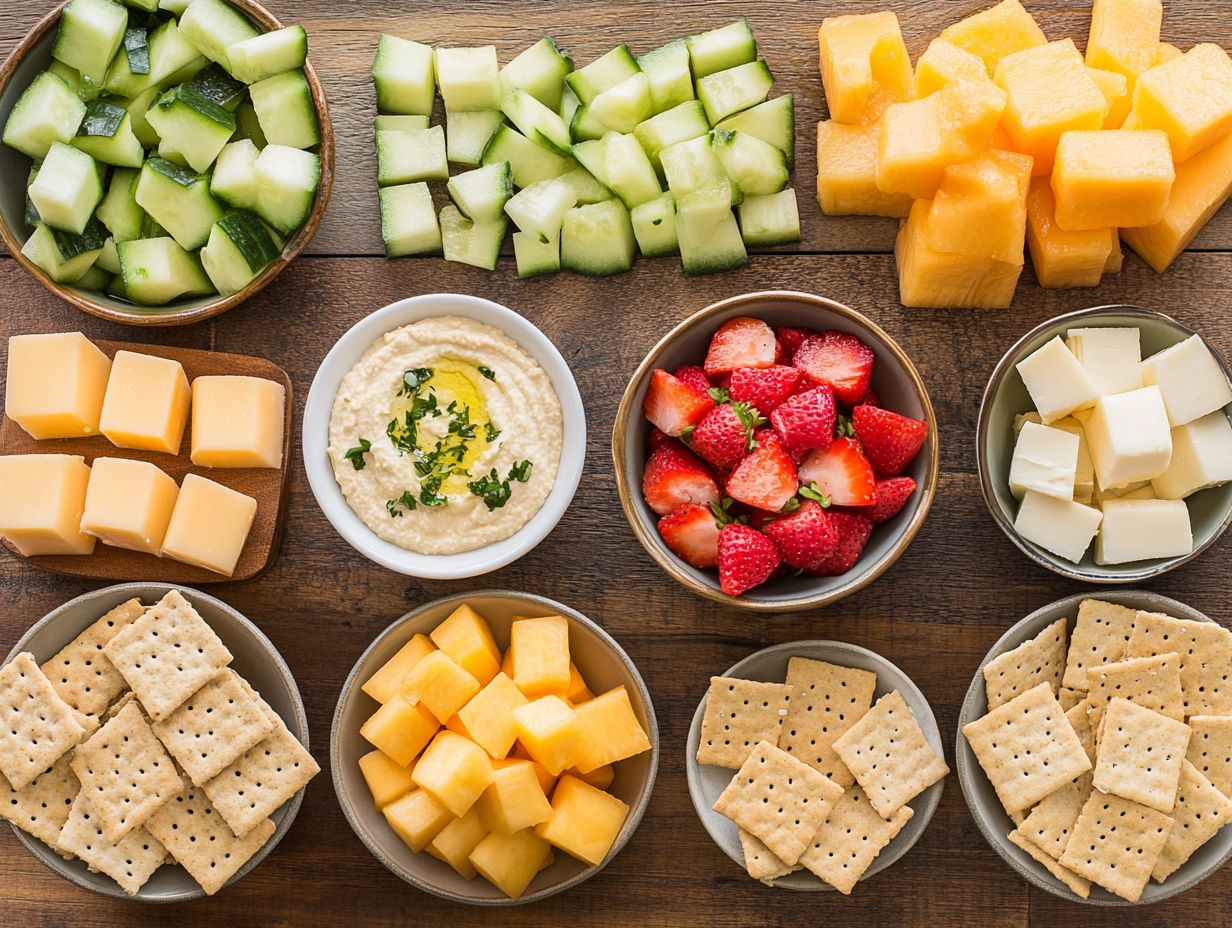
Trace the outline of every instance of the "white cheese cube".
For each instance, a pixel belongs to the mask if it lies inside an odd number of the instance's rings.
[[[1130,391],[1142,387],[1140,367],[1141,361],[1140,334],[1138,328],[1128,327],[1122,328],[1107,327],[1071,329],[1067,331],[1066,345],[1087,372],[1100,394],[1107,395]]]
[[[1053,422],[1050,427],[1064,430],[1076,435],[1079,441],[1073,497],[1075,501],[1082,503],[1091,503],[1095,488],[1094,471],[1083,424],[1075,417],[1067,417]]]
[[[1014,496],[1021,499],[1028,490],[1065,500],[1073,500],[1079,444],[1079,438],[1071,432],[1026,421],[1020,431],[1013,453],[1009,477],[1010,488]]]
[[[1161,390],[1171,425],[1180,426],[1222,408],[1232,401],[1232,390],[1221,366],[1198,335],[1193,336],[1144,360],[1141,367],[1143,385],[1157,385]]]
[[[1121,493],[1114,499],[1123,500],[1146,500],[1157,499],[1158,497],[1153,487],[1149,482],[1139,487]]]
[[[1013,426],[1013,430],[1016,437],[1019,435],[1025,423],[1042,424],[1042,419],[1037,412],[1032,411],[1016,415]]]
[[[1056,336],[1016,365],[1018,371],[1044,424],[1066,416],[1075,411],[1094,405],[1099,393],[1086,370],[1065,345],[1060,336]]]
[[[1148,559],[1182,556],[1192,552],[1193,542],[1188,506],[1182,501],[1150,499],[1121,499],[1106,501],[1103,505],[1103,521],[1095,548],[1095,562],[1101,565],[1119,564]]]
[[[1074,563],[1080,562],[1099,528],[1102,517],[1100,510],[1072,501],[1062,500],[1029,491],[1024,496],[1015,521],[1015,529],[1022,538]]]
[[[1149,386],[1133,391],[1100,398],[1086,424],[1085,430],[1097,481],[1100,487],[1108,491],[1122,488],[1134,482],[1155,479],[1168,467],[1172,450],[1171,434],[1161,392],[1157,386]]]
[[[1099,486],[1097,480],[1092,498],[1093,504],[1101,504],[1104,500],[1131,497],[1135,494],[1151,487],[1150,481],[1138,481],[1113,490],[1106,490]]]
[[[1167,470],[1153,481],[1154,492],[1161,498],[1178,500],[1186,498],[1197,491],[1232,481],[1232,425],[1224,412],[1218,410],[1172,430],[1173,454]]]

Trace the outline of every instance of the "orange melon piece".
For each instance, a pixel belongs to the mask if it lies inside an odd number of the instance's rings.
[[[905,217],[912,206],[908,195],[883,193],[876,185],[878,131],[876,126],[852,126],[828,120],[819,123],[817,137],[818,165],[817,198],[822,211],[829,215],[871,215],[895,217]]]
[[[594,866],[601,864],[617,838],[629,811],[629,806],[618,798],[567,774],[560,779],[552,797],[552,815],[548,820],[536,826],[535,833],[559,849]]]
[[[507,756],[516,739],[512,713],[514,708],[527,704],[528,700],[509,677],[499,672],[489,683],[460,710],[457,717],[462,729],[460,733],[465,734],[486,750],[491,758],[500,759]]]
[[[511,898],[520,897],[551,855],[551,846],[531,830],[527,829],[508,836],[497,832],[486,835],[472,851],[468,859],[477,872]]]
[[[1094,0],[1085,60],[1089,66],[1119,73],[1132,80],[1152,66],[1159,45],[1163,8],[1161,0]]]
[[[488,830],[511,834],[547,820],[551,815],[551,806],[530,761],[515,761],[494,769],[493,780],[476,803],[481,819]]]
[[[1001,59],[1006,56],[1025,49],[1045,44],[1047,40],[1039,26],[1018,0],[1003,0],[997,5],[956,22],[941,32],[941,38],[979,57],[984,61],[988,75],[993,75]]]
[[[413,703],[402,695],[398,695],[381,706],[361,727],[360,734],[399,765],[405,766],[415,759],[431,741],[440,726],[436,717],[421,704]]]
[[[1167,134],[1175,163],[1184,162],[1232,130],[1232,59],[1221,46],[1211,43],[1197,45],[1180,57],[1156,66],[1141,74],[1135,87],[1133,108],[1143,128],[1164,130]]]
[[[422,634],[416,634],[362,685],[361,689],[380,703],[385,703],[402,691],[402,683],[409,671],[425,656],[437,648],[428,637]]]
[[[942,38],[935,38],[916,62],[914,81],[915,98],[922,98],[950,84],[986,79],[988,75],[982,59],[968,51]]]
[[[524,618],[515,620],[512,625],[510,649],[513,653],[513,680],[528,697],[550,693],[566,693],[569,687],[570,676],[569,624],[564,616],[548,616],[540,618]]]
[[[579,757],[575,766],[581,774],[586,775],[597,769],[650,750],[651,744],[634,711],[626,688],[622,685],[575,708],[576,716],[589,736],[585,756]]]
[[[464,816],[494,779],[494,771],[487,753],[469,739],[450,731],[442,731],[434,739],[415,764],[411,774],[415,783],[430,794],[454,816]]]
[[[1104,274],[1119,274],[1123,266],[1124,254],[1121,245],[1121,240],[1117,229],[1109,229],[1111,242],[1109,257],[1104,270]]]
[[[589,755],[592,749],[589,735],[572,707],[557,695],[547,695],[526,705],[515,708],[512,712],[518,739],[533,760],[539,763],[552,775],[558,775]]]
[[[1057,225],[1068,232],[1110,227],[1125,228],[1156,224],[1163,219],[1175,176],[1166,134],[1159,130],[1121,130],[1067,132],[1061,137],[1051,184],[1056,201],[1055,213]]]
[[[442,722],[454,715],[481,690],[481,686],[478,680],[443,651],[436,650],[429,653],[414,666],[403,681],[403,692],[410,701],[420,703]]]
[[[381,809],[389,825],[415,854],[422,851],[436,835],[454,819],[448,809],[424,789],[415,789]]]
[[[1026,199],[1031,173],[1031,157],[991,149],[987,154],[968,163],[950,166],[932,203],[926,228],[925,244],[932,251],[992,259],[1009,264],[1022,262],[1026,227]]]
[[[1088,73],[1107,101],[1108,111],[1103,124],[1103,128],[1110,129],[1121,128],[1132,107],[1132,96],[1129,78],[1120,73],[1087,66]]]
[[[358,764],[378,811],[415,788],[410,769],[398,764],[382,751],[375,749],[359,759]]]
[[[1082,231],[1064,231],[1055,222],[1055,202],[1049,178],[1036,176],[1032,181],[1027,201],[1027,243],[1038,282],[1045,288],[1089,287],[1098,285],[1107,268],[1116,231],[1107,228]]]
[[[1157,48],[1152,62],[1152,66],[1164,63],[1179,57],[1184,53],[1175,45],[1170,43],[1161,42]]]
[[[486,685],[499,672],[501,655],[487,622],[467,604],[462,604],[431,632],[430,637],[435,645],[479,681],[480,685]]]
[[[911,99],[913,91],[912,67],[896,14],[890,11],[825,18],[819,30],[820,71],[831,119],[850,124],[875,124],[889,104]]]
[[[468,859],[470,854],[489,832],[481,820],[477,808],[473,807],[463,817],[452,819],[430,842],[426,848],[428,853],[453,867],[465,880],[472,880],[478,873]]]

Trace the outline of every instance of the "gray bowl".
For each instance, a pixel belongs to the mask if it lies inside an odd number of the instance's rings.
[[[178,584],[139,582],[111,586],[87,593],[63,604],[32,626],[10,651],[4,662],[27,650],[40,663],[47,660],[106,612],[135,596],[151,606],[170,590],[179,590],[209,624],[235,657],[231,667],[248,681],[274,709],[305,748],[309,746],[308,722],[300,694],[290,670],[275,647],[257,626],[227,604],[205,593]],[[205,897],[205,892],[181,866],[162,866],[134,896],[129,896],[107,875],[91,872],[81,860],[66,861],[46,845],[12,825],[20,842],[50,869],[80,887],[112,898],[158,903],[179,902]],[[227,882],[228,886],[245,876],[269,854],[290,829],[304,796],[302,789],[271,816],[277,828],[265,845]]]
[[[722,676],[765,682],[782,683],[786,677],[790,657],[803,657],[877,673],[874,701],[895,690],[899,691],[915,716],[929,743],[940,756],[944,754],[943,742],[930,706],[923,694],[904,672],[881,655],[854,645],[833,641],[815,640],[781,644],[758,651],[732,666]],[[696,758],[701,736],[701,728],[707,700],[704,695],[697,708],[690,727],[686,749],[686,766],[690,796],[702,824],[718,846],[743,870],[744,862],[737,826],[729,819],[714,810],[713,805],[734,776],[734,771],[715,766],[699,764]],[[940,802],[945,782],[943,778],[910,802],[914,814],[910,821],[876,858],[861,878],[861,883],[889,867],[909,851],[921,837]],[[772,886],[803,891],[833,891],[833,887],[806,871],[798,871],[773,881]]]
[[[1224,533],[1232,521],[1232,483],[1200,491],[1187,498],[1195,545],[1189,554],[1171,558],[1159,558],[1118,565],[1095,565],[1092,545],[1080,563],[1074,564],[1020,537],[1013,526],[1018,504],[1009,490],[1008,477],[1014,445],[1013,421],[1016,415],[1035,409],[1015,365],[1046,342],[1072,327],[1135,327],[1140,329],[1143,357],[1148,356],[1197,334],[1193,330],[1165,314],[1135,306],[1115,305],[1086,309],[1059,316],[1033,329],[1016,342],[999,361],[986,387],[980,409],[977,433],[977,460],[983,497],[995,521],[1011,541],[1032,560],[1054,572],[1074,580],[1107,584],[1139,582],[1172,570],[1198,556]],[[1228,377],[1228,365],[1216,346],[1209,341],[1205,342]]]
[[[1149,880],[1138,903],[1130,903],[1093,884],[1089,898],[1084,901],[1075,895],[1026,853],[1008,841],[1007,836],[1015,826],[1005,811],[961,731],[964,726],[988,713],[983,669],[992,659],[1034,637],[1059,618],[1067,617],[1071,634],[1081,600],[1094,597],[1131,608],[1165,613],[1178,618],[1209,622],[1214,621],[1196,609],[1165,596],[1145,591],[1112,590],[1071,596],[1044,606],[1012,626],[996,643],[985,657],[975,675],[960,710],[955,755],[960,787],[972,816],[986,840],[1017,874],[1036,886],[1069,901],[1101,906],[1123,906],[1148,904],[1169,899],[1195,886],[1219,869],[1232,855],[1232,828],[1223,828],[1162,884]]]
[[[330,758],[336,795],[350,826],[372,854],[394,874],[417,888],[452,901],[487,906],[515,905],[541,900],[570,888],[593,876],[617,855],[635,831],[650,799],[658,767],[659,733],[651,697],[637,669],[619,644],[595,622],[564,605],[533,594],[489,590],[437,599],[405,614],[382,632],[357,661],[342,689],[332,724]],[[608,791],[629,805],[630,811],[608,855],[599,866],[591,866],[563,853],[557,853],[555,862],[536,876],[523,895],[515,901],[480,877],[467,882],[448,865],[426,853],[413,853],[388,825],[382,813],[375,808],[357,760],[374,748],[358,733],[362,723],[378,709],[378,703],[360,689],[363,683],[417,633],[427,634],[464,602],[486,619],[502,652],[507,647],[513,618],[561,615],[569,619],[571,658],[597,694],[625,684],[635,713],[651,740],[651,751],[617,763],[615,778]]]

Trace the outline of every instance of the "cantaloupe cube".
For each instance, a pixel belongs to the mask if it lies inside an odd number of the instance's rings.
[[[569,624],[564,616],[549,616],[540,618],[521,619],[514,621],[511,627],[511,648],[513,652],[513,680],[524,693],[531,698],[548,693],[565,693],[568,688],[570,675]]]
[[[1003,119],[1005,127],[1017,150],[1036,159],[1033,170],[1036,175],[1045,175],[1051,172],[1056,148],[1061,134],[1070,130],[1094,130],[1102,127],[1109,108],[1108,102],[1090,75],[1071,38],[1016,52],[1003,58],[996,69],[995,81],[1008,94]]]
[[[1027,202],[1028,214],[1027,241],[1037,279],[1041,286],[1049,288],[1087,287],[1098,285],[1107,267],[1111,254],[1115,231],[1107,228],[1084,231],[1064,231],[1055,223],[1055,204],[1049,178],[1037,177],[1032,182]]]
[[[1045,44],[1047,40],[1035,21],[1018,0],[1004,0],[996,5],[957,22],[942,31],[939,37],[983,59],[989,76],[994,74],[999,62],[1003,57],[1025,49]]]
[[[402,686],[403,693],[413,701],[418,701],[443,722],[455,714],[481,690],[479,681],[444,652],[436,650],[422,658],[405,677]]]
[[[612,846],[628,814],[629,806],[618,798],[571,776],[562,776],[552,796],[552,814],[549,819],[536,827],[535,833],[559,849],[594,866],[602,863]]]
[[[904,194],[886,194],[876,186],[878,138],[878,127],[846,125],[828,119],[819,123],[817,138],[818,164],[817,198],[822,211],[829,215],[868,215],[904,217],[910,209],[911,198]]]
[[[381,750],[374,750],[360,758],[358,764],[378,810],[411,791],[415,786],[408,768],[398,764]]]
[[[917,99],[928,95],[950,84],[987,79],[988,74],[982,59],[968,51],[955,45],[943,38],[934,38],[917,62],[914,79],[914,95]]]
[[[484,837],[471,853],[468,859],[481,875],[511,898],[519,898],[545,864],[551,853],[551,846],[530,828],[510,835],[493,832]]]
[[[1232,194],[1232,132],[1176,167],[1176,178],[1162,219],[1153,225],[1123,229],[1120,236],[1152,269],[1162,273],[1189,244]]]
[[[1012,152],[1016,151],[1013,143],[1005,129],[1003,124],[999,123],[989,139],[987,147],[991,149]]]
[[[437,648],[426,635],[416,634],[391,658],[362,685],[361,689],[379,702],[384,703],[402,691],[402,683],[406,676],[418,661]]]
[[[872,13],[826,17],[819,30],[820,72],[831,119],[848,124],[876,124],[888,104],[912,99],[912,67],[896,14],[890,11]]]
[[[468,605],[463,604],[431,632],[431,638],[438,648],[448,655],[484,686],[499,672],[501,655],[487,622]]]
[[[494,769],[494,778],[475,805],[488,830],[511,834],[544,821],[552,814],[551,806],[530,761],[513,761]]]
[[[1171,43],[1161,42],[1157,48],[1152,62],[1152,66],[1164,63],[1179,57],[1184,53],[1177,46]]]
[[[581,703],[595,698],[595,694],[590,690],[576,665],[570,662],[570,682],[564,697],[570,704],[575,706]]]
[[[583,776],[598,768],[650,750],[651,744],[632,707],[626,687],[621,685],[598,697],[576,706],[574,710],[588,736],[589,749],[576,765]]]
[[[405,766],[415,759],[431,741],[440,727],[436,717],[420,704],[411,702],[406,696],[398,695],[382,705],[361,727],[359,734],[391,758],[394,763]]]
[[[1175,174],[1166,134],[1159,130],[1120,130],[1066,132],[1062,137],[1051,182],[1056,203],[1055,213],[1057,225],[1068,232],[1109,227],[1127,228],[1154,224],[1162,220],[1168,202]]]
[[[514,749],[510,756],[504,760],[493,760],[493,766],[495,770],[505,765],[517,763],[523,761],[530,763],[545,795],[550,795],[558,777],[552,774],[541,764],[534,760],[520,743],[515,743]]]
[[[1140,75],[1134,89],[1134,111],[1142,128],[1164,130],[1168,135],[1174,159],[1178,163],[1184,162],[1232,130],[1232,59],[1222,47],[1211,42],[1195,46],[1180,57],[1151,68]]]
[[[500,668],[501,672],[512,679],[514,673],[513,654],[512,644],[503,654]]]
[[[417,853],[423,850],[429,843],[453,818],[449,810],[434,797],[423,789],[417,789],[392,802],[382,810],[389,825],[412,850]]]
[[[583,774],[576,768],[570,768],[565,774],[582,780],[598,789],[607,790],[615,778],[615,766],[608,764],[596,768],[588,773]]]
[[[463,816],[455,818],[439,831],[426,847],[428,853],[453,867],[458,874],[469,881],[478,874],[468,857],[488,832],[475,806]]]
[[[412,774],[415,783],[433,795],[456,817],[466,813],[492,781],[494,773],[490,760],[484,750],[466,738],[450,731],[442,731],[436,736],[415,765]]]
[[[549,695],[512,710],[517,737],[532,758],[544,766],[551,774],[556,775],[568,767],[575,765],[590,752],[589,737],[574,709],[558,696]]]
[[[992,259],[1011,264],[1022,261],[1026,226],[1026,197],[1032,169],[1030,156],[990,149],[986,154],[969,162],[947,167],[940,187],[932,203],[927,225],[926,244],[931,250]]]
[[[1119,73],[1132,80],[1153,65],[1159,42],[1163,11],[1161,0],[1094,0],[1085,58],[1086,63],[1094,67]]]
[[[528,703],[527,698],[508,676],[499,672],[486,686],[459,711],[458,717],[466,733],[494,759],[499,759],[507,756],[516,739],[512,710],[517,707]]]
[[[901,303],[909,307],[948,308],[1006,308],[1011,304],[1023,263],[1011,264],[990,259],[939,252],[928,249],[925,238],[925,230],[932,200],[920,200],[915,203],[909,216],[900,228],[895,244],[895,255],[898,271]]]
[[[1124,254],[1121,245],[1121,240],[1117,229],[1109,229],[1110,234],[1111,244],[1109,256],[1105,266],[1104,274],[1118,274],[1122,271]]]
[[[1108,105],[1108,111],[1104,120],[1103,128],[1110,129],[1120,128],[1132,107],[1132,96],[1129,78],[1117,72],[1087,66],[1087,72],[1103,94]]]

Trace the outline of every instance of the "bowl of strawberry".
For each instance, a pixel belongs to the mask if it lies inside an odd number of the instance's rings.
[[[934,412],[922,379],[902,349],[869,318],[825,297],[790,291],[769,291],[731,298],[708,307],[678,325],[648,354],[631,379],[617,413],[612,449],[622,507],[639,541],[668,574],[701,596],[749,609],[783,611],[822,606],[859,590],[886,571],[909,545],[925,519],[936,488],[939,460]]]

